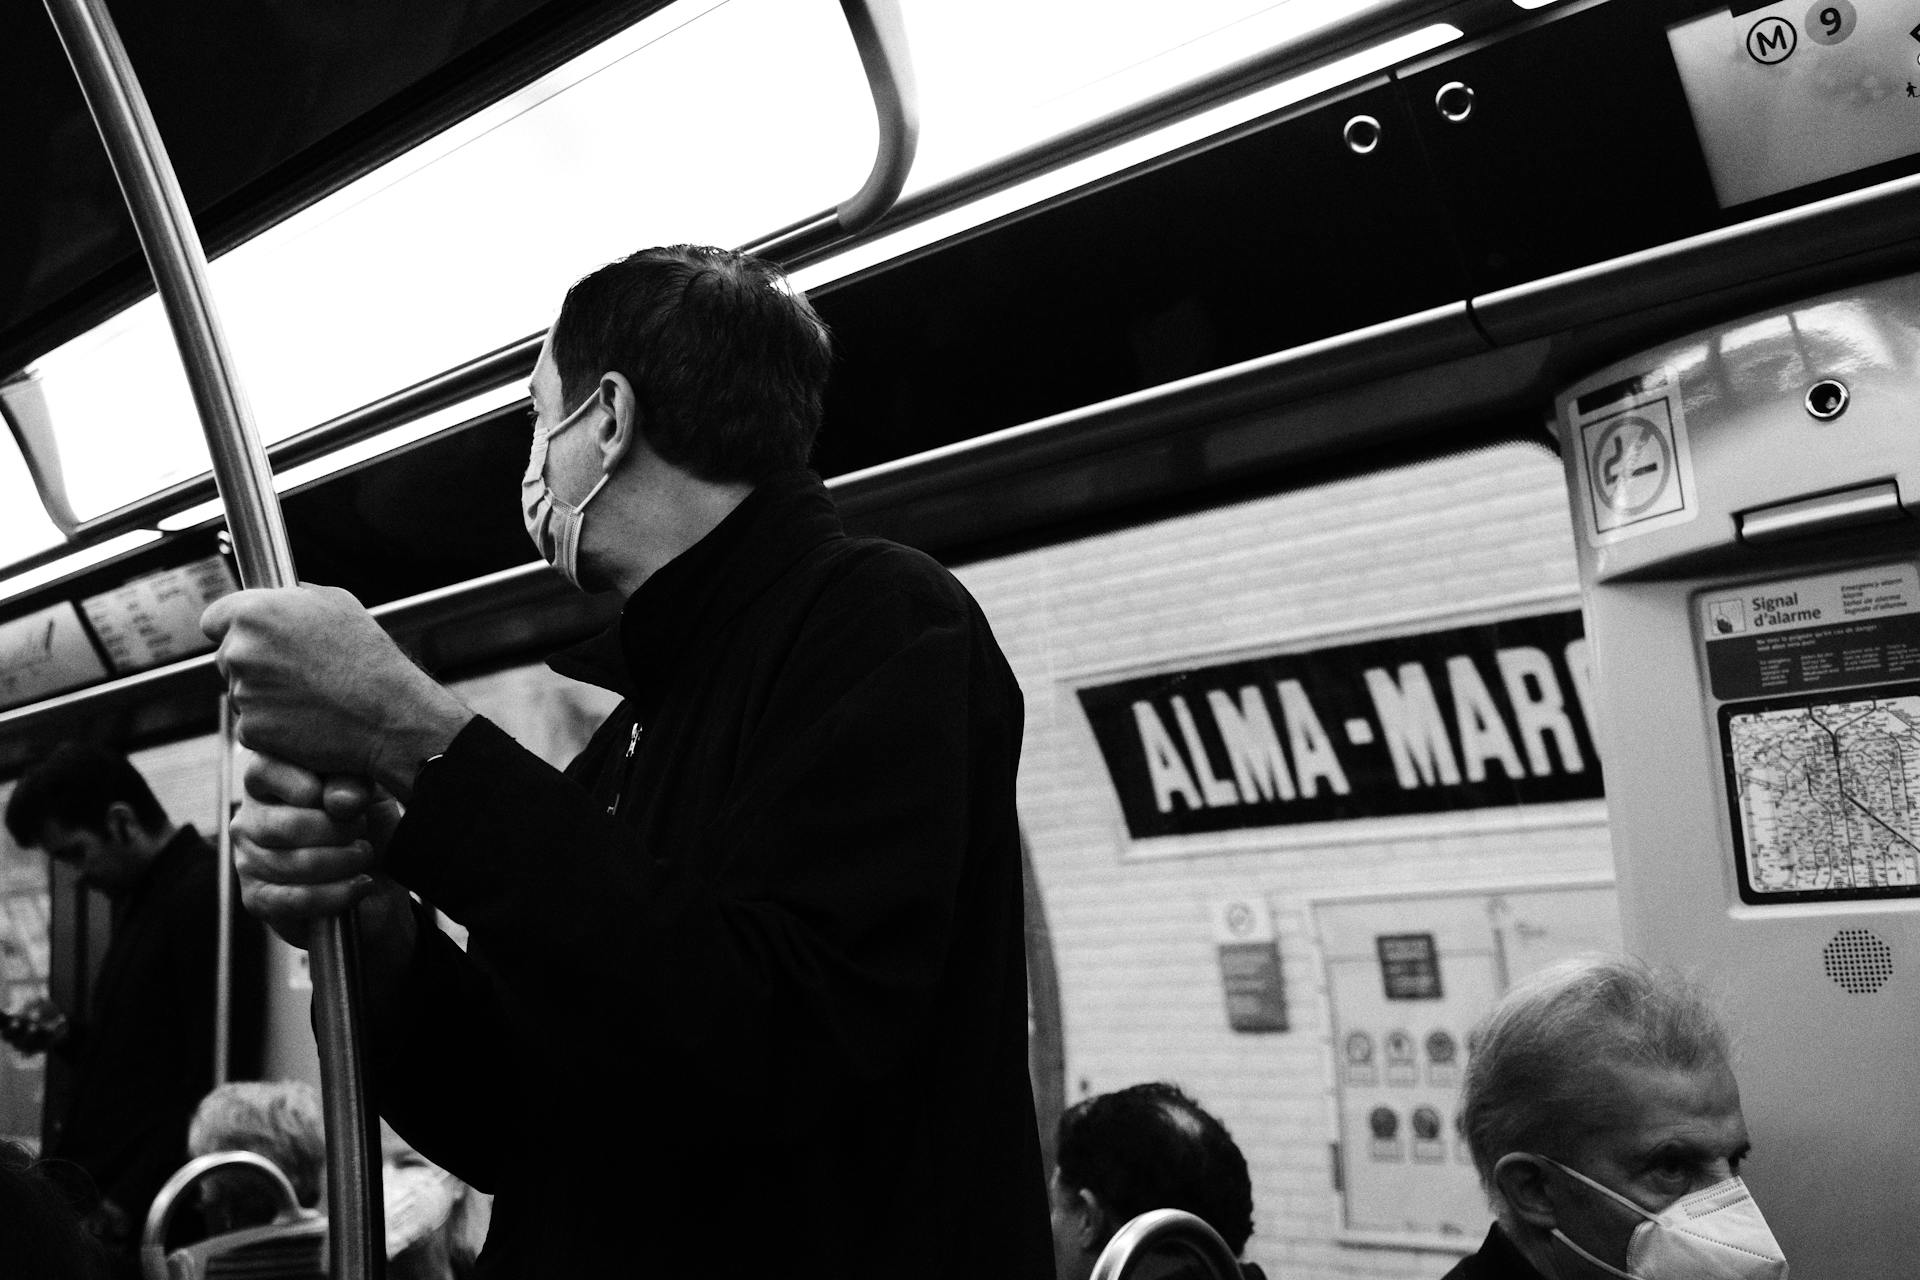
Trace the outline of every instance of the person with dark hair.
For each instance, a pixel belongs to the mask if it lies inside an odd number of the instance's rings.
[[[1726,1030],[1703,994],[1683,977],[1628,957],[1596,955],[1571,958],[1517,982],[1471,1033],[1462,1108],[1462,1129],[1497,1218],[1479,1250],[1448,1272],[1446,1280],[1696,1280],[1786,1280],[1789,1266],[1738,1172],[1750,1148]]]
[[[108,1259],[99,1241],[85,1229],[70,1190],[62,1187],[26,1149],[13,1142],[0,1139],[0,1276],[37,1280],[105,1280],[109,1276]]]
[[[381,1113],[427,1158],[496,1198],[481,1276],[629,1275],[640,1258],[661,1273],[818,1275],[1043,1278],[1051,1273],[1045,1196],[1027,1067],[1022,881],[1014,791],[1023,718],[1021,694],[979,607],[948,571],[917,551],[844,532],[824,484],[806,469],[832,355],[826,327],[774,267],[737,253],[678,245],[639,252],[576,283],[549,333],[531,379],[535,435],[521,490],[524,522],[538,553],[573,584],[626,597],[617,626],[553,660],[554,669],[625,696],[563,777],[413,666],[350,595],[323,587],[237,593],[203,616],[238,704],[240,738],[258,753],[235,826],[248,905],[298,946],[315,918],[353,906],[363,935],[372,1082]],[[470,930],[464,953],[408,898],[409,889]]]
[[[1224,1125],[1173,1083],[1142,1083],[1078,1102],[1062,1115],[1058,1125],[1056,1164],[1049,1189],[1057,1280],[1087,1280],[1106,1245],[1123,1225],[1154,1209],[1178,1209],[1193,1214],[1215,1230],[1236,1257],[1242,1254],[1254,1227],[1250,1177],[1244,1157]],[[1181,1266],[1170,1251],[1168,1257],[1143,1260],[1141,1278],[1200,1274]],[[1264,1273],[1255,1264],[1241,1264],[1246,1280],[1262,1280]]]
[[[17,842],[77,868],[83,882],[112,901],[110,941],[83,1010],[67,1012],[43,998],[0,1025],[0,1036],[23,1052],[52,1051],[71,1065],[71,1084],[64,1109],[50,1124],[47,1156],[77,1164],[91,1176],[100,1198],[87,1209],[87,1222],[123,1263],[131,1261],[139,1227],[160,1184],[185,1160],[188,1121],[201,1096],[213,1084],[219,865],[214,850],[191,826],[173,824],[138,771],[118,752],[85,743],[59,745],[18,780],[6,808],[6,827]],[[264,937],[256,924],[235,912],[230,1070],[235,1074],[257,1074],[264,1022]]]

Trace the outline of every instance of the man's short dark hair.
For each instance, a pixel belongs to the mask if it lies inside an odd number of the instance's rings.
[[[1202,1219],[1217,1232],[1237,1257],[1254,1229],[1252,1197],[1247,1162],[1223,1124],[1172,1083],[1156,1082],[1141,1084],[1079,1102],[1065,1112],[1058,1125],[1058,1177],[1066,1189],[1091,1191],[1111,1215],[1116,1228],[1142,1213],[1161,1208],[1181,1209]]]
[[[30,846],[38,842],[43,827],[50,819],[65,826],[105,834],[107,809],[118,801],[129,805],[141,826],[150,833],[166,828],[168,817],[142,776],[121,753],[87,743],[67,742],[57,747],[19,779],[6,808],[5,822],[8,830],[18,844]]]
[[[108,1261],[99,1243],[84,1229],[77,1202],[86,1194],[85,1177],[75,1165],[62,1169],[36,1161],[26,1149],[10,1141],[0,1139],[0,1276],[34,1277],[38,1280],[102,1280],[109,1275]],[[64,1186],[58,1175],[64,1173],[71,1186]]]
[[[569,290],[552,330],[551,347],[567,411],[579,406],[605,372],[621,372],[632,385],[642,414],[641,429],[650,447],[668,462],[708,482],[758,482],[775,473],[805,467],[819,428],[832,351],[827,327],[775,266],[746,254],[702,246],[676,245],[642,250],[583,277]]]

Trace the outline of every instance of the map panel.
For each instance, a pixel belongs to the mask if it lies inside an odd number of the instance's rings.
[[[1730,797],[1741,850],[1742,896],[1751,902],[1785,897],[1840,898],[1920,894],[1920,685],[1847,701],[1802,700],[1722,709]]]

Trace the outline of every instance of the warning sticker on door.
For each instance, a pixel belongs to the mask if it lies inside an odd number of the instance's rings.
[[[1893,563],[1824,575],[1794,578],[1701,593],[1696,619],[1705,645],[1710,686],[1717,700],[1765,697],[1894,680],[1920,680],[1920,576],[1912,564]]]
[[[1578,397],[1573,403],[1575,441],[1587,515],[1585,532],[1590,545],[1597,546],[1692,519],[1698,510],[1692,492],[1691,458],[1677,388],[1657,374],[1629,379]]]

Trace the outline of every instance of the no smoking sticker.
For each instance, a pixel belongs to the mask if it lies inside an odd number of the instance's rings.
[[[1574,405],[1588,515],[1587,538],[1593,546],[1693,518],[1690,459],[1678,398],[1663,378],[1636,378],[1579,398]]]

